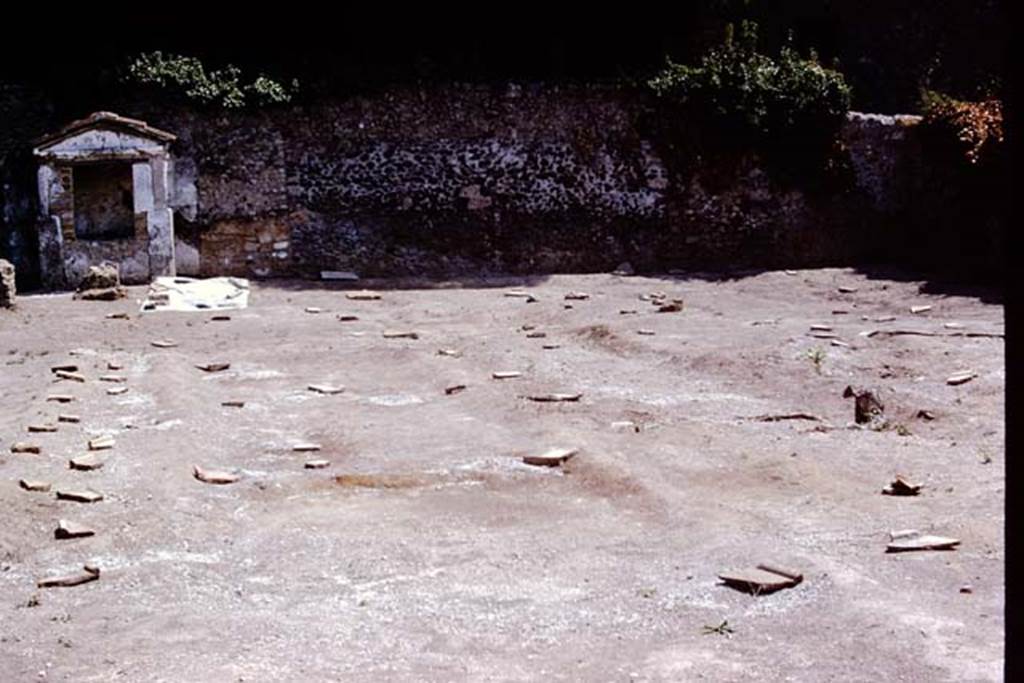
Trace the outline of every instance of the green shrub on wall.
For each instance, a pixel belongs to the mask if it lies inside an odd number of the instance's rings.
[[[130,62],[125,80],[132,83],[154,86],[197,103],[232,109],[289,102],[298,90],[298,82],[294,79],[289,87],[264,76],[260,76],[248,84],[243,84],[241,70],[230,64],[222,69],[208,71],[198,58],[175,55],[164,55],[161,51],[139,54]]]
[[[850,105],[851,92],[841,73],[821,66],[813,52],[807,60],[786,45],[775,58],[757,51],[757,24],[743,21],[738,39],[734,38],[732,25],[728,26],[724,43],[706,52],[696,66],[676,64],[671,61],[647,84],[656,94],[678,109],[686,125],[696,127],[702,137],[712,139],[721,146],[765,151],[786,147],[791,162],[814,161],[819,168],[828,158]]]

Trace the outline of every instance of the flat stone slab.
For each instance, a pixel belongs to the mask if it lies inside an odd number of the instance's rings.
[[[318,444],[309,442],[300,442],[292,446],[292,451],[299,452],[311,452],[320,451],[322,447]]]
[[[352,300],[381,300],[381,294],[374,292],[364,290],[364,291],[346,293],[346,298]]]
[[[64,519],[60,519],[54,533],[55,539],[69,539],[93,536],[96,532],[85,525]]]
[[[586,300],[590,298],[590,294],[583,292],[573,291],[566,294],[565,293],[564,300]]]
[[[209,363],[198,364],[194,367],[209,373],[218,372],[226,370],[230,368],[230,362],[207,362]]]
[[[112,387],[107,389],[106,393],[109,395],[120,395],[126,393],[128,390],[128,388],[124,386],[117,387]]]
[[[60,489],[56,491],[56,498],[59,500],[65,500],[86,503],[93,503],[103,500],[103,494],[90,489]]]
[[[460,392],[466,389],[468,387],[464,384],[454,384],[446,387],[444,391],[446,395],[452,395]]]
[[[309,306],[304,308],[304,312],[312,314],[318,314],[323,312],[323,308],[313,306]]]
[[[246,402],[242,400],[227,400],[221,402],[221,406],[225,407],[229,407],[240,408],[244,407]]]
[[[198,480],[205,483],[219,485],[225,485],[234,483],[240,480],[241,476],[237,473],[215,470],[209,470],[197,465],[193,465],[193,476]]]
[[[90,440],[88,443],[89,450],[102,450],[112,448],[115,444],[115,440],[113,436],[107,435],[103,435]]]
[[[838,292],[843,293],[854,293],[858,291],[858,287],[848,286],[839,286],[837,289]]]
[[[655,331],[650,329],[640,329],[636,331],[638,335],[652,336],[655,335]]]
[[[307,389],[316,393],[327,395],[332,395],[341,393],[344,391],[344,387],[325,384],[309,384]]]
[[[912,306],[909,311],[913,314],[918,314],[926,312],[932,310],[932,305],[920,305],[916,306]]]
[[[529,338],[544,338],[547,336],[546,332],[540,331],[532,331],[528,333],[527,332],[526,337]]]
[[[527,455],[523,457],[523,463],[531,465],[553,467],[561,465],[579,453],[577,448],[554,448],[539,454]]]
[[[313,459],[305,462],[304,467],[306,469],[322,469],[327,467],[330,465],[330,461],[323,459]]]
[[[100,381],[112,383],[124,383],[128,380],[126,377],[118,375],[103,375],[98,378]]]
[[[977,377],[977,373],[969,371],[953,374],[945,380],[948,385],[958,385],[963,384]]]
[[[69,460],[69,468],[74,470],[89,471],[100,469],[105,465],[105,459],[94,453],[73,458]]]
[[[38,445],[25,442],[15,442],[10,448],[11,453],[18,453],[41,454],[41,447]]]
[[[158,348],[173,348],[178,346],[177,342],[170,340],[155,340],[150,342],[151,346]]]
[[[19,482],[19,486],[26,491],[41,492],[48,492],[51,488],[51,483],[46,481],[38,480],[21,479]]]
[[[84,565],[82,572],[78,574],[47,578],[41,579],[37,581],[37,587],[41,588],[56,587],[71,587],[97,580],[100,576],[100,568],[90,565]]]
[[[457,357],[461,356],[461,352],[455,349],[447,348],[443,348],[438,350],[438,355],[453,357]]]
[[[84,383],[86,380],[85,376],[80,373],[60,370],[54,373],[59,379],[81,382]]]
[[[51,366],[51,372],[55,373],[59,371],[70,372],[77,372],[80,368],[75,364],[62,364],[62,365]]]
[[[817,331],[830,332],[834,329],[832,326],[825,324],[812,324],[809,329],[812,331]]]
[[[554,343],[548,343],[550,344],[546,344],[542,345],[542,349],[547,350],[552,350],[556,349],[561,348],[561,345]]]
[[[73,423],[79,423],[81,420],[80,416],[71,414],[61,414],[57,416],[58,422]]]
[[[105,315],[105,319],[124,319],[126,320],[130,318],[129,314],[125,312],[115,312],[113,313],[109,313]]]
[[[75,400],[75,397],[71,395],[61,394],[53,394],[48,396],[46,400],[49,402],[67,403]]]
[[[390,330],[388,331],[384,331],[382,336],[387,339],[401,339],[405,338],[410,339],[419,339],[419,333],[412,331],[400,331]]]
[[[529,400],[537,402],[574,402],[579,401],[582,396],[582,393],[548,393],[546,394],[529,395],[524,397]]]
[[[771,593],[781,589],[795,586],[802,582],[803,575],[792,570],[779,568],[765,564],[760,564],[753,568],[728,571],[719,574],[718,578],[728,586],[757,595],[761,595]]]
[[[27,431],[31,433],[43,433],[56,432],[58,429],[57,425],[53,424],[32,424],[27,426]]]
[[[508,379],[520,377],[522,373],[518,371],[496,371],[492,373],[492,378],[500,380],[504,379]]]
[[[886,552],[891,553],[896,552],[954,550],[961,542],[957,539],[932,535],[896,535],[886,547]]]
[[[342,314],[337,316],[337,319],[342,322],[347,322],[358,321],[359,317],[355,315],[351,314]]]

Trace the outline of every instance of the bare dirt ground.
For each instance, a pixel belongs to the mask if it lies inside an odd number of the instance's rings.
[[[1004,653],[1004,342],[1001,338],[952,336],[955,332],[1003,332],[1003,307],[974,297],[920,293],[919,282],[870,279],[851,269],[764,273],[730,280],[587,276],[492,280],[458,288],[383,282],[358,283],[383,292],[381,301],[348,301],[343,288],[296,282],[254,283],[249,307],[218,323],[207,313],[137,313],[145,288],[131,288],[128,301],[75,302],[70,295],[22,296],[16,312],[0,312],[0,507],[0,669],[3,681],[640,680],[1000,680]],[[802,569],[802,585],[756,598],[719,584],[717,573],[766,561]],[[885,554],[889,531],[909,528],[962,539],[956,551]],[[889,429],[853,429],[853,400],[841,398],[847,384],[873,387],[885,403]],[[18,488],[21,477],[96,489],[105,499],[88,505]],[[102,470],[71,471],[66,462],[102,433],[117,439]],[[35,588],[38,578],[79,570],[88,561],[101,567],[100,580],[70,588]],[[581,449],[561,470],[528,466],[520,456],[558,446]],[[898,499],[879,493],[897,472],[925,484],[921,496]],[[193,479],[192,465],[240,471],[240,482],[218,487]],[[96,536],[74,540],[53,539],[58,518],[90,524]],[[686,300],[683,312],[659,313],[639,295],[657,291]],[[578,403],[534,403],[521,397],[536,392],[583,392]],[[82,417],[52,433],[28,434],[26,425],[54,421],[60,412]],[[88,382],[55,380],[51,366],[76,363]],[[809,336],[811,324],[827,324],[847,347]],[[938,336],[861,336],[873,329],[934,331]],[[123,374],[129,391],[112,397],[102,374]],[[821,419],[760,422],[756,416],[797,412]],[[319,395],[306,389],[311,382],[345,385],[341,395]],[[944,381],[957,370],[973,370],[978,377],[955,387]],[[38,443],[40,455],[8,452],[16,440]],[[207,374],[194,366],[211,361],[231,362],[227,371]],[[536,303],[502,295],[515,286],[536,294]],[[420,339],[385,339],[382,331],[412,329]],[[319,454],[291,451],[302,440],[322,444]],[[328,469],[303,469],[310,456],[331,460]],[[69,405],[46,402],[50,393],[74,394]],[[702,632],[727,619],[732,635]],[[591,294],[585,302],[562,299],[574,289]],[[501,370],[521,371],[518,379],[491,379]],[[150,346],[157,338],[177,341],[174,349]],[[231,398],[247,401],[243,409],[220,406]],[[445,386],[462,383],[466,390],[446,396]],[[114,311],[130,312],[130,320],[104,318]],[[528,339],[522,325],[547,335]],[[611,424],[633,420],[640,431]]]

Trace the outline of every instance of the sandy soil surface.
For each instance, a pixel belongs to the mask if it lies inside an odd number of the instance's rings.
[[[595,275],[478,282],[449,287],[390,282],[358,283],[383,293],[380,301],[349,301],[344,287],[295,282],[254,283],[249,307],[216,322],[209,313],[138,313],[145,287],[114,303],[75,301],[68,295],[23,296],[15,312],[0,311],[0,612],[0,667],[5,681],[638,680],[805,680],[988,681],[1002,678],[1004,622],[1004,341],[998,337],[964,337],[963,332],[1003,332],[1003,306],[974,297],[921,293],[919,281],[872,279],[852,270],[827,269],[716,280]],[[752,596],[720,584],[717,573],[768,561],[800,569],[804,583],[769,595]],[[887,554],[888,531],[911,528],[962,540],[955,551]],[[888,429],[855,428],[846,385],[873,387],[885,404]],[[68,459],[86,454],[88,440],[108,433],[116,440],[98,471],[69,470]],[[87,562],[102,569],[99,580],[74,587],[36,588],[37,579],[78,570]],[[561,446],[580,449],[561,469],[526,466],[521,456]],[[880,491],[898,472],[925,485],[918,497],[885,497]],[[240,473],[238,483],[216,486],[193,478],[193,464]],[[105,496],[96,504],[56,500],[57,487],[91,487]],[[686,302],[683,312],[660,313],[640,296],[659,291]],[[58,518],[90,525],[93,537],[55,540]],[[578,403],[534,403],[524,395],[581,391]],[[53,365],[77,364],[85,383],[54,378]],[[124,375],[127,392],[108,396],[104,374]],[[811,325],[829,325],[843,346],[812,336]],[[51,481],[49,493],[22,490],[21,478]],[[344,385],[344,393],[324,396],[307,389],[313,383]],[[820,418],[760,422],[757,417],[801,412]],[[39,455],[9,452],[14,441],[38,444]],[[917,330],[936,336],[860,334],[872,330]],[[961,369],[978,375],[954,387],[945,379]],[[512,287],[531,291],[538,302],[503,296]],[[415,330],[420,338],[384,338],[386,330]],[[208,374],[195,365],[224,361],[230,369]],[[56,433],[27,433],[37,422],[58,424]],[[321,444],[317,453],[293,452],[300,441]],[[330,460],[327,469],[304,469],[311,457]],[[47,402],[52,393],[73,394],[71,404]],[[520,371],[516,379],[492,380],[493,371]],[[704,633],[727,619],[733,633]],[[590,293],[587,300],[565,301],[571,290]],[[80,416],[80,423],[56,422],[64,412]],[[172,349],[151,346],[159,338],[178,342]]]

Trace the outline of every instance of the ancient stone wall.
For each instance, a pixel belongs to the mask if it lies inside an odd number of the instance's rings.
[[[842,133],[851,171],[848,185],[821,192],[779,182],[755,156],[733,161],[704,157],[685,164],[670,163],[662,126],[650,124],[658,111],[647,93],[628,89],[542,86],[396,88],[337,100],[241,113],[182,110],[143,101],[124,101],[111,108],[179,135],[173,145],[169,204],[175,212],[179,274],[316,277],[320,270],[353,270],[365,276],[598,271],[628,260],[640,271],[850,265],[878,255],[879,237],[890,239],[915,216],[912,175],[920,170],[914,118],[851,115]]]

